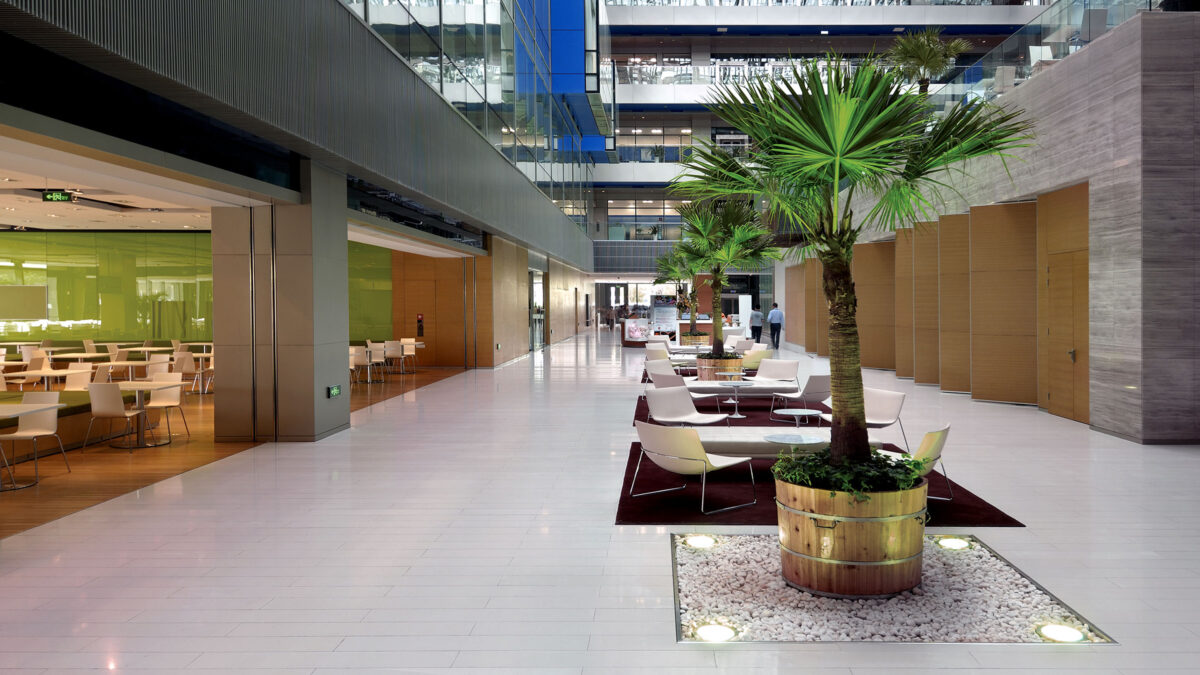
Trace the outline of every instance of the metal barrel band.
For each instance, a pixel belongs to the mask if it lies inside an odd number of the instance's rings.
[[[908,557],[901,559],[878,561],[852,561],[823,558],[804,554],[793,550],[781,544],[780,547],[782,551],[797,557],[812,561],[830,564],[861,566],[890,566],[909,562],[915,560],[919,559],[923,556],[923,551]]]
[[[924,519],[927,513],[927,507],[916,512],[894,516],[868,517],[852,517],[821,514],[795,509],[782,503],[776,498],[776,505],[789,512],[797,515],[806,516],[814,520],[820,520],[838,522],[895,522],[910,519]]]

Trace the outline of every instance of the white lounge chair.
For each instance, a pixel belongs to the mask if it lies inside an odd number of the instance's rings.
[[[728,415],[723,413],[701,413],[696,410],[691,393],[686,387],[679,386],[661,389],[657,388],[646,391],[647,401],[651,418],[661,424],[698,425],[712,424],[722,421],[728,422]]]
[[[940,463],[942,468],[942,474],[945,479],[949,497],[941,497],[927,496],[928,500],[945,501],[953,501],[952,483],[950,482],[943,458],[943,451],[948,436],[950,425],[948,424],[937,430],[926,433],[916,453],[907,458],[924,460],[925,464],[921,475],[926,476],[934,469],[935,465]],[[908,456],[890,451],[880,450],[877,452],[892,458],[903,458]]]
[[[636,421],[636,426],[641,449],[633,478],[630,485],[630,497],[639,497],[684,489],[687,485],[686,476],[701,475],[702,483],[700,509],[703,514],[709,515],[757,504],[756,487],[750,457],[731,457],[707,454],[695,430],[664,427]],[[707,473],[745,462],[749,469],[753,501],[710,511],[705,510]],[[647,457],[662,469],[685,477],[684,485],[641,493],[634,492],[642,460]]]
[[[905,432],[900,417],[901,410],[905,399],[905,393],[864,387],[864,405],[866,420],[866,425],[868,429],[887,427],[897,423],[900,427],[906,451],[910,451]],[[825,421],[832,423],[832,414],[825,413],[820,416]]]

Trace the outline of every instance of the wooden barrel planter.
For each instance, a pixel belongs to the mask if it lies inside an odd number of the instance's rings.
[[[704,381],[719,381],[740,380],[742,376],[732,377],[726,377],[718,376],[717,373],[741,370],[743,361],[741,358],[733,359],[707,359],[697,358],[697,371],[698,379]]]
[[[708,343],[710,339],[710,335],[700,335],[692,336],[681,333],[679,337],[681,346],[690,346],[703,345]]]
[[[868,501],[856,502],[852,494],[799,486],[776,480],[777,506],[783,576],[789,585],[815,594],[837,597],[863,597],[891,595],[913,588],[921,582],[927,487],[926,481],[904,491],[868,493]]]

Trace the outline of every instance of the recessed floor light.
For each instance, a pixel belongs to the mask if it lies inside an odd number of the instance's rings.
[[[1082,641],[1085,637],[1083,632],[1073,627],[1060,624],[1045,624],[1037,628],[1037,633],[1045,639],[1056,642],[1060,642],[1069,643]]]
[[[953,537],[945,537],[937,539],[937,545],[945,549],[956,550],[962,550],[970,547],[970,542],[965,539]]]
[[[686,535],[683,540],[685,545],[698,549],[708,549],[713,547],[717,543],[714,537],[707,535]]]
[[[731,627],[721,624],[714,623],[700,626],[695,631],[696,637],[701,640],[707,642],[724,642],[728,641],[734,637],[736,633]]]

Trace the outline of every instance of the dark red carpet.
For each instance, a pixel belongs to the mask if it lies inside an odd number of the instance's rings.
[[[752,460],[757,491],[757,505],[706,516],[700,512],[700,477],[689,477],[687,488],[678,491],[634,498],[629,496],[630,485],[640,452],[640,445],[634,442],[630,448],[615,523],[619,525],[777,525],[774,483],[770,470],[774,459]],[[952,483],[954,499],[948,502],[929,500],[927,526],[994,527],[1024,527],[1021,523],[956,483]],[[709,474],[705,508],[711,510],[751,500],[749,473],[743,464]],[[681,485],[683,477],[663,471],[647,459],[642,462],[637,487],[639,493]],[[947,496],[946,479],[936,470],[929,475],[929,495],[934,496]],[[885,449],[899,451],[895,446],[887,445]]]

